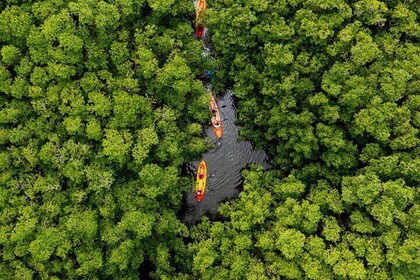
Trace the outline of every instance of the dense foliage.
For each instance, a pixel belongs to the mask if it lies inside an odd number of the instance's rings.
[[[80,0],[14,1],[1,1],[0,26],[0,273],[0,279],[60,278],[65,279],[81,278],[124,279],[139,277],[139,266],[146,261],[153,264],[161,275],[169,274],[183,259],[171,259],[184,251],[182,236],[187,235],[187,228],[175,217],[182,202],[182,193],[191,189],[192,179],[180,177],[181,164],[199,156],[206,148],[199,123],[207,121],[209,97],[201,83],[194,78],[204,70],[201,55],[201,43],[192,37],[191,20],[194,8],[189,1]]]
[[[420,279],[420,47],[419,2],[415,0],[365,0],[355,1],[333,0],[211,0],[206,11],[206,21],[213,35],[217,90],[233,83],[238,103],[241,135],[269,153],[274,169],[265,172],[256,167],[244,172],[245,184],[239,198],[222,206],[220,221],[205,220],[189,229],[176,218],[184,193],[193,187],[192,179],[180,176],[181,164],[197,157],[207,148],[199,125],[208,122],[208,95],[197,77],[210,66],[201,57],[202,45],[192,35],[193,4],[191,0],[25,0],[0,1],[0,279],[133,279],[145,277],[149,270],[152,277],[171,279]]]
[[[243,127],[242,137],[252,140],[271,155],[275,169],[268,172],[253,170],[245,173],[246,182],[239,200],[222,206],[221,212],[226,220],[214,222],[205,221],[190,232],[197,242],[191,244],[195,276],[207,279],[270,279],[282,277],[289,279],[420,279],[420,139],[419,135],[420,121],[420,27],[417,16],[420,11],[420,1],[379,1],[375,0],[343,1],[308,0],[270,1],[246,0],[239,1],[219,0],[208,12],[208,23],[212,31],[218,68],[218,79],[228,84],[232,78],[238,103],[240,122]]]

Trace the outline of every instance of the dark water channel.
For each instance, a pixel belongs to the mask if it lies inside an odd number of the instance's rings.
[[[254,150],[251,142],[247,141],[238,142],[239,127],[235,126],[236,116],[236,111],[234,106],[233,93],[230,89],[222,96],[216,98],[221,115],[224,129],[222,138],[218,143],[211,126],[205,127],[205,134],[217,143],[215,148],[210,150],[204,154],[200,160],[187,163],[187,173],[195,178],[199,161],[203,159],[207,165],[207,182],[205,195],[200,203],[196,201],[193,190],[185,195],[182,216],[182,220],[188,224],[193,224],[206,214],[211,217],[216,217],[219,205],[223,202],[238,196],[240,187],[244,183],[240,171],[252,163],[259,164],[266,168],[270,167],[267,161],[267,156],[265,152],[260,150]]]
[[[270,167],[267,161],[267,156],[265,152],[260,150],[254,150],[250,141],[238,141],[238,137],[240,129],[235,123],[237,118],[235,104],[233,96],[233,90],[226,90],[222,96],[216,96],[216,101],[218,105],[222,120],[223,126],[223,136],[218,142],[210,124],[205,127],[205,134],[209,137],[216,143],[215,148],[211,149],[203,155],[201,159],[186,164],[186,170],[187,174],[195,178],[197,170],[198,164],[201,160],[205,160],[207,167],[207,181],[205,194],[201,202],[196,201],[193,190],[184,196],[184,204],[181,214],[183,222],[187,224],[193,224],[199,220],[203,215],[207,215],[213,218],[217,215],[218,208],[221,203],[236,197],[239,193],[243,180],[240,171],[252,163],[261,165],[266,169]],[[206,30],[202,39],[203,43],[203,56],[211,58],[211,42],[208,30]],[[204,86],[210,91],[211,87],[210,83],[204,83]]]

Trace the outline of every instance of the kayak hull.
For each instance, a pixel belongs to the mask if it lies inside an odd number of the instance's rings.
[[[199,165],[198,167],[196,183],[195,192],[195,197],[198,202],[200,202],[203,198],[206,188],[207,169],[206,164],[204,160],[202,160]]]
[[[220,139],[223,135],[223,126],[222,121],[220,116],[220,112],[215,99],[213,95],[212,94],[209,107],[210,111],[212,114],[212,124],[214,132],[217,138]]]
[[[205,0],[199,0],[198,4],[195,4],[196,9],[195,26],[195,32],[198,38],[201,38],[204,33],[205,26],[204,25],[204,16],[203,14],[206,9],[206,4]]]
[[[213,126],[213,129],[215,134],[218,139],[220,139],[223,135],[223,127],[221,123],[220,126],[217,128]]]
[[[196,25],[195,32],[197,37],[200,38],[203,36],[204,32],[204,27],[197,27]]]

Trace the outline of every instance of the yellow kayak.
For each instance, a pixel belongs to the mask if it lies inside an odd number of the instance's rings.
[[[199,165],[198,167],[196,185],[195,191],[195,196],[196,200],[200,202],[202,199],[205,192],[206,184],[207,171],[206,164],[204,160],[202,160]]]

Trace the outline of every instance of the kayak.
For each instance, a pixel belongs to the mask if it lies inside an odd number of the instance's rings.
[[[198,167],[196,184],[195,193],[195,197],[198,202],[200,202],[201,201],[203,197],[205,192],[206,184],[207,171],[206,164],[204,160],[202,160],[199,165]]]
[[[201,38],[204,32],[205,27],[204,24],[204,16],[203,14],[206,9],[206,4],[205,0],[200,0],[193,3],[196,9],[195,26],[195,31],[198,38]]]
[[[211,121],[212,123],[213,129],[217,138],[219,139],[222,137],[223,133],[223,127],[222,122],[217,104],[213,95],[212,94],[209,107],[211,114],[212,112],[212,117]]]
[[[195,31],[196,34],[198,38],[201,38],[204,33],[204,26],[196,26]]]
[[[203,11],[206,10],[206,1],[204,0],[193,0],[193,3],[196,10],[200,9],[199,8],[203,10]]]

